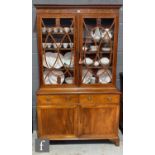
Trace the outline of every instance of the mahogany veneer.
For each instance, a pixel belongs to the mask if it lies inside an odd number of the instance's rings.
[[[119,123],[120,94],[120,92],[116,88],[116,73],[117,53],[118,35],[119,15],[119,11],[120,5],[36,5],[37,18],[38,40],[39,65],[40,71],[40,87],[37,93],[37,106],[38,128],[38,138],[47,138],[50,140],[82,140],[93,139],[108,139],[112,141],[117,145],[119,145],[118,129]],[[42,46],[42,38],[42,34],[41,30],[42,26],[41,20],[44,18],[56,18],[56,25],[60,24],[58,18],[72,18],[74,23],[74,69],[73,67],[74,75],[74,83],[70,85],[66,84],[46,85],[43,78],[43,62],[42,57],[43,53]],[[93,84],[83,84],[81,78],[81,74],[82,66],[79,62],[82,52],[81,48],[83,44],[83,37],[82,39],[83,31],[83,22],[82,24],[84,18],[89,18],[96,19],[100,18],[103,19],[112,18],[114,22],[114,33],[112,49],[113,49],[112,54],[111,61],[111,65],[112,79],[110,83],[106,84],[97,83]],[[64,52],[66,50],[61,50]]]

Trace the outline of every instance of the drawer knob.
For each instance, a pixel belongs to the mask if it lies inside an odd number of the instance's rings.
[[[108,102],[109,101],[112,101],[112,97],[107,97]]]
[[[46,101],[49,102],[51,100],[50,97],[46,97]]]
[[[72,99],[70,98],[72,97],[68,96],[67,95],[66,100],[70,101]]]
[[[91,101],[92,100],[92,96],[88,96],[88,100]]]

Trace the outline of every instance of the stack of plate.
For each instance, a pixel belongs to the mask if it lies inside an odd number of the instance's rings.
[[[56,53],[46,52],[44,56],[43,54],[43,66],[47,68],[52,68],[53,67],[57,69],[61,68],[62,67],[64,63],[64,59],[63,55],[59,53],[60,54]]]
[[[83,69],[82,72],[82,81],[85,85],[86,84],[90,83],[93,75],[91,71],[86,69]]]
[[[64,64],[69,67],[73,67],[74,65],[74,56],[72,52],[67,52],[64,56]]]
[[[99,83],[106,84],[110,82],[111,82],[112,76],[111,71],[110,70],[100,69],[99,71],[98,69],[97,75],[99,78]]]
[[[61,85],[64,81],[64,73],[62,71],[52,70],[54,71],[49,72],[51,71],[44,71],[44,80],[45,84],[58,84],[57,79],[59,75],[60,78],[60,83]]]

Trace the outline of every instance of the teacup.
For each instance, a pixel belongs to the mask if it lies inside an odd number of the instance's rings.
[[[45,48],[47,47],[47,43],[42,43],[42,47]]]
[[[46,33],[46,27],[43,27],[42,29],[42,33]]]
[[[70,48],[73,48],[74,43],[73,45],[73,43],[69,43]]]
[[[53,30],[54,33],[57,33],[58,31],[58,27],[54,27]]]
[[[64,30],[67,34],[70,30],[70,28],[68,27],[64,27]]]
[[[66,48],[68,47],[68,43],[63,43],[63,47]]]
[[[52,28],[48,27],[50,28],[47,28],[47,32],[50,32],[48,33],[52,32]]]
[[[61,26],[59,29],[60,34],[61,33],[63,33],[63,28]]]
[[[55,48],[59,48],[60,47],[60,43],[53,43],[53,47]]]
[[[52,43],[46,43],[48,48],[51,48]]]
[[[98,47],[99,46],[90,46],[91,51],[97,51]]]
[[[95,77],[91,77],[91,82],[89,83],[94,84],[96,83],[96,78]]]
[[[83,46],[82,49],[83,51],[87,51],[88,49],[88,47],[87,46]]]
[[[95,67],[99,66],[99,62],[97,61],[95,61],[94,64]]]
[[[70,30],[72,34],[73,32],[73,28],[71,26]]]

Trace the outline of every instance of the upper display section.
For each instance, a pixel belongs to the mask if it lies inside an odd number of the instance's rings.
[[[54,88],[62,87],[71,87],[75,88],[80,87],[115,87],[116,83],[116,75],[117,53],[118,30],[119,18],[119,9],[120,5],[37,5],[37,20],[38,38],[38,42],[40,73],[40,87],[56,87]]]

